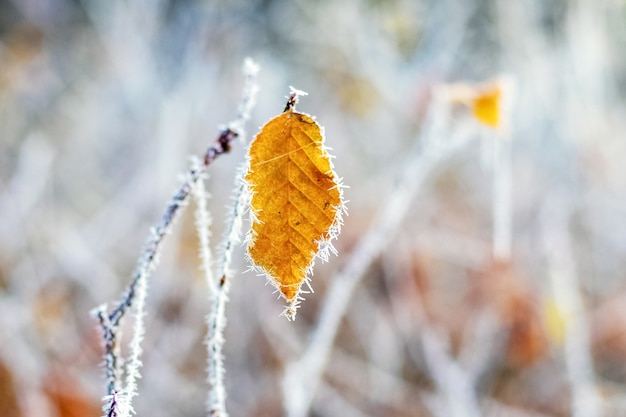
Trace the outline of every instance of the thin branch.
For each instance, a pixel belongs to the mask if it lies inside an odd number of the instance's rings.
[[[104,350],[105,348],[104,361],[105,376],[107,387],[107,393],[116,393],[119,389],[119,370],[117,362],[119,355],[119,349],[116,343],[116,332],[117,328],[112,326],[105,310],[105,306],[103,305],[96,309],[93,313],[99,321],[103,333],[102,335],[104,342]]]
[[[207,324],[208,328],[206,340],[208,358],[207,371],[207,378],[209,386],[209,393],[207,401],[208,416],[228,417],[225,404],[226,394],[224,380],[225,371],[223,361],[224,330],[226,325],[225,308],[227,301],[233,272],[231,271],[232,255],[235,245],[240,242],[242,219],[246,200],[245,185],[243,179],[243,171],[239,170],[236,176],[236,187],[233,206],[230,216],[227,220],[227,226],[221,247],[222,251],[215,276],[220,277],[218,282],[213,281],[210,296],[211,309],[207,317]],[[244,65],[244,71],[246,75],[246,87],[243,100],[238,112],[238,118],[230,125],[241,130],[250,113],[252,106],[254,106],[258,89],[256,78],[259,69],[254,62],[247,59]]]
[[[236,244],[241,241],[241,227],[246,198],[245,187],[243,179],[243,173],[240,169],[236,178],[238,185],[235,192],[234,203],[229,219],[222,246],[222,251],[217,274],[220,278],[215,291],[210,294],[211,310],[207,318],[208,329],[206,341],[208,357],[207,378],[209,385],[209,396],[207,402],[208,415],[218,417],[228,417],[225,404],[226,394],[224,379],[225,370],[223,362],[224,331],[226,323],[225,308],[227,301],[233,272],[231,268],[232,262],[232,254]]]
[[[160,223],[152,229],[139,260],[133,278],[115,307],[108,315],[105,306],[99,307],[95,313],[103,332],[105,355],[105,371],[107,382],[107,392],[105,410],[105,415],[123,417],[132,413],[131,402],[136,393],[136,380],[139,376],[141,345],[144,329],[143,320],[148,278],[158,264],[164,237],[169,234],[176,219],[182,210],[187,204],[190,193],[199,180],[204,176],[208,166],[221,155],[229,152],[233,141],[237,138],[243,136],[243,128],[255,100],[257,90],[256,79],[258,68],[252,60],[247,59],[244,64],[246,80],[243,99],[239,108],[236,119],[221,131],[214,145],[207,149],[200,165],[192,167],[187,173],[180,189],[174,194],[163,215]],[[119,357],[117,335],[120,322],[130,307],[134,307],[135,319],[133,334],[130,344],[130,359],[126,367],[126,379],[124,388],[119,386],[120,362]]]
[[[493,258],[506,261],[511,259],[512,241],[512,138],[510,126],[512,120],[513,78],[503,78],[497,83],[502,95],[499,105],[501,124],[500,129],[490,130],[492,134],[488,139],[493,140],[493,197],[492,201],[493,207]]]
[[[125,402],[126,401],[122,401],[119,394],[115,391],[113,394],[105,396],[105,406],[102,408],[105,413],[104,417],[118,417],[127,416],[131,414],[129,410],[123,407]]]
[[[422,297],[414,281],[408,280],[409,287],[403,287],[403,292],[408,294],[412,301],[408,303],[396,303],[391,300],[391,312],[396,326],[404,338],[407,351],[416,364],[424,364],[426,369],[436,388],[436,394],[425,401],[432,414],[441,417],[477,417],[482,414],[480,408],[475,388],[484,361],[493,351],[493,342],[484,337],[475,341],[476,345],[482,342],[481,346],[483,358],[479,358],[479,366],[471,370],[450,353],[450,344],[449,337],[446,331],[437,327],[429,321],[425,312]],[[384,275],[391,277],[400,274],[393,269],[398,267],[388,262],[389,272]],[[493,331],[487,332],[493,337]],[[393,292],[389,295],[393,299]],[[471,354],[476,352],[465,352]]]
[[[542,229],[544,249],[547,259],[554,300],[556,304],[564,324],[564,352],[567,374],[571,388],[571,415],[575,417],[595,417],[600,415],[602,400],[596,387],[590,338],[589,321],[580,290],[576,269],[576,263],[572,250],[572,244],[568,224],[571,217],[571,209],[564,198],[558,195],[547,202],[542,214]]]
[[[199,255],[201,263],[200,267],[204,274],[206,283],[210,293],[215,293],[216,289],[215,277],[213,273],[213,265],[212,253],[210,249],[210,239],[211,235],[210,228],[212,224],[212,218],[207,206],[207,200],[209,196],[206,190],[205,183],[205,178],[201,178],[193,189],[193,196],[196,204],[195,219],[195,223],[199,244]]]
[[[512,235],[512,208],[511,204],[512,194],[511,184],[512,184],[511,174],[512,154],[511,149],[512,147],[511,138],[507,136],[494,134],[491,139],[494,141],[493,146],[493,251],[494,259],[507,261],[511,258]]]
[[[440,416],[463,417],[477,417],[481,415],[479,404],[474,391],[473,379],[449,353],[449,341],[440,335],[424,321],[423,320],[419,330],[421,335],[424,356],[429,373],[434,380],[438,393],[445,398],[445,412],[441,412]]]

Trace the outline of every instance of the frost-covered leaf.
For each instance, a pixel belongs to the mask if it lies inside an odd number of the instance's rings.
[[[325,260],[332,249],[329,243],[339,232],[343,207],[341,187],[324,144],[323,130],[312,117],[295,111],[289,104],[287,110],[271,120],[264,126],[251,144],[249,151],[249,168],[245,178],[251,193],[252,228],[248,242],[248,253],[255,266],[266,274],[288,303],[286,314],[289,319],[294,318],[302,287],[306,283],[316,255]]]

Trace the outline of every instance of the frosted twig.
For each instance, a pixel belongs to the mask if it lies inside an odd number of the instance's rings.
[[[112,394],[108,395],[104,397],[105,404],[102,410],[105,412],[104,417],[117,417],[128,416],[131,414],[131,410],[127,409],[125,405],[127,403],[117,391]]]
[[[494,133],[493,154],[493,258],[506,261],[510,259],[511,255],[512,228],[511,185],[511,149],[512,145],[509,137],[501,137]]]
[[[438,415],[445,406],[440,394],[427,391],[422,387],[417,386],[395,374],[367,363],[343,351],[339,348],[334,351],[331,365],[328,370],[332,379],[345,384],[349,384],[356,380],[364,380],[369,377],[375,379],[384,387],[384,391],[392,392],[394,397],[382,402],[391,406],[400,403],[407,398],[410,402],[410,409],[417,415],[417,410],[423,406],[429,409],[433,415]],[[489,417],[548,417],[548,415],[528,410],[519,409],[512,406],[503,404],[491,398],[484,398],[480,403],[482,414]],[[357,384],[353,386],[360,395],[367,398],[371,395],[370,387],[366,384]],[[320,389],[323,394],[327,392],[322,385]]]
[[[119,402],[127,401],[122,409],[132,410],[132,400],[136,393],[136,380],[139,376],[141,349],[141,342],[143,338],[144,328],[143,320],[145,303],[147,292],[147,280],[158,264],[160,252],[165,235],[169,233],[181,207],[185,207],[189,195],[193,186],[201,176],[208,165],[206,164],[197,169],[192,169],[187,173],[187,177],[182,186],[172,199],[165,212],[159,225],[152,229],[137,266],[133,279],[127,288],[117,306],[108,316],[108,320],[99,319],[100,324],[103,328],[103,333],[109,337],[104,339],[105,349],[105,356],[115,355],[115,347],[118,342],[116,337],[120,322],[129,308],[134,306],[135,322],[133,326],[133,334],[130,344],[130,358],[126,366],[126,380],[124,386],[118,392],[113,383],[107,382],[107,396],[119,393],[125,393],[119,397]],[[231,142],[236,136],[235,132],[229,130],[221,133],[218,139],[218,145],[210,148],[207,154],[212,154],[212,159],[205,158],[205,162],[214,160],[216,156],[228,151]],[[112,357],[105,359],[105,365],[114,364],[117,368],[112,370],[106,369],[107,374],[112,372],[115,376],[121,373],[120,362],[117,358]],[[102,312],[105,307],[99,307]]]
[[[283,111],[294,110],[295,110],[295,107],[299,100],[299,97],[308,95],[308,93],[290,86],[290,95],[286,98],[288,98],[286,105]]]
[[[243,173],[240,169],[236,177],[238,183],[235,193],[233,208],[229,218],[222,245],[222,249],[217,274],[220,278],[215,289],[210,296],[211,310],[207,318],[208,330],[206,341],[208,356],[207,377],[209,385],[209,395],[207,405],[209,416],[228,417],[225,405],[226,392],[224,386],[224,369],[223,360],[224,330],[226,323],[225,311],[232,275],[231,267],[232,261],[232,254],[235,246],[241,239],[241,230],[242,218],[246,199],[245,186],[243,179]]]
[[[227,220],[227,226],[221,247],[222,251],[218,263],[217,272],[215,276],[220,278],[218,282],[213,281],[210,296],[211,309],[207,317],[208,329],[206,339],[208,357],[207,374],[209,389],[207,404],[208,416],[228,417],[225,404],[226,394],[224,383],[224,370],[223,359],[224,331],[226,323],[225,312],[225,306],[228,300],[228,296],[232,274],[231,268],[232,262],[232,255],[235,245],[240,242],[242,217],[246,200],[245,185],[243,179],[243,171],[239,170],[236,176],[236,188],[233,207]],[[244,71],[246,75],[246,88],[243,101],[238,113],[238,119],[230,125],[242,127],[249,117],[250,111],[255,102],[258,89],[256,82],[258,67],[252,60],[247,60],[244,64]]]
[[[449,344],[428,325],[421,325],[420,330],[424,355],[429,372],[435,383],[438,391],[446,400],[447,409],[441,416],[462,417],[479,417],[481,413],[473,388],[473,382],[471,377],[449,354]]]
[[[199,246],[199,254],[201,262],[201,269],[204,274],[206,283],[211,294],[216,292],[216,285],[213,273],[212,258],[212,253],[210,249],[210,239],[211,235],[210,228],[212,221],[211,215],[207,207],[208,194],[205,187],[205,178],[201,178],[196,184],[192,191],[195,203],[196,203],[195,220],[196,231],[198,236]]]
[[[512,235],[512,139],[510,131],[513,91],[513,81],[509,78],[505,78],[498,81],[498,88],[500,88],[502,97],[499,104],[499,108],[501,123],[501,128],[497,130],[490,130],[493,142],[493,197],[492,201],[493,207],[493,258],[500,260],[507,261],[511,258]]]
[[[239,106],[236,119],[230,123],[229,127],[238,132],[240,138],[245,138],[245,123],[249,120],[251,109],[255,106],[257,94],[259,89],[257,81],[258,72],[260,68],[251,58],[245,58],[243,66],[243,71],[245,78],[245,85],[242,99]]]
[[[111,326],[108,315],[105,310],[105,306],[104,305],[95,309],[93,313],[99,321],[103,334],[104,346],[105,350],[104,357],[104,362],[105,376],[107,387],[107,393],[116,393],[119,389],[119,370],[117,362],[119,355],[119,346],[116,345],[116,335],[117,327]]]
[[[481,415],[478,399],[474,388],[482,366],[471,369],[463,365],[461,360],[453,357],[450,353],[449,337],[431,324],[427,318],[421,300],[422,298],[416,284],[409,280],[409,287],[404,287],[402,292],[409,292],[412,302],[408,303],[396,303],[391,300],[391,311],[397,327],[404,336],[407,350],[416,363],[425,363],[429,375],[433,381],[438,394],[424,401],[433,415],[441,417],[477,417]],[[482,355],[487,357],[493,350],[491,341],[486,341],[484,336],[475,342],[483,342],[481,348],[487,352]],[[387,276],[397,276],[392,269]],[[395,265],[389,264],[389,268],[397,268]]]
[[[143,320],[148,278],[158,264],[161,248],[165,237],[171,230],[174,222],[180,213],[180,209],[187,205],[189,195],[197,182],[204,176],[207,168],[217,157],[230,151],[232,141],[241,136],[243,127],[255,102],[257,88],[256,79],[258,68],[252,60],[247,59],[244,64],[246,80],[243,99],[236,119],[220,132],[215,144],[207,149],[200,165],[192,167],[187,173],[182,185],[172,198],[163,215],[160,224],[152,229],[148,238],[132,279],[116,306],[111,313],[106,314],[106,306],[99,307],[94,313],[98,319],[104,336],[105,364],[105,371],[107,382],[107,392],[105,408],[105,416],[127,417],[132,411],[132,400],[136,393],[136,381],[139,376],[141,346],[144,330]],[[130,357],[125,367],[126,377],[124,386],[120,388],[118,375],[121,374],[119,353],[116,349],[119,342],[117,338],[120,322],[130,307],[134,308],[135,320],[133,328],[133,335],[130,342]],[[112,396],[115,396],[115,401],[111,401]]]
[[[553,296],[564,326],[564,350],[567,373],[571,387],[571,395],[572,417],[591,417],[600,416],[601,399],[595,385],[588,320],[579,287],[568,227],[568,223],[571,215],[567,202],[561,196],[556,196],[546,204],[543,210],[541,222],[544,248],[548,264]]]
[[[345,399],[341,395],[337,390],[328,385],[323,385],[319,388],[325,398],[325,402],[320,402],[315,411],[320,415],[340,415],[343,417],[367,417],[367,414],[360,410]]]
[[[432,112],[421,141],[432,145],[410,157],[406,164],[399,183],[387,200],[375,220],[372,227],[359,242],[341,272],[333,279],[321,311],[316,330],[308,347],[300,359],[287,367],[283,383],[283,392],[284,404],[288,417],[303,417],[307,415],[321,375],[329,354],[340,323],[355,287],[368,268],[371,262],[381,253],[397,230],[408,211],[414,197],[424,182],[443,160],[468,142],[468,132],[462,128],[460,137],[453,138],[449,143],[432,142],[428,137],[442,133],[432,128]]]

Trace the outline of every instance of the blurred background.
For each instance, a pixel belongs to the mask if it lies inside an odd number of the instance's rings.
[[[308,92],[297,108],[316,116],[336,157],[334,166],[346,185],[349,215],[336,246],[340,256],[316,265],[312,288],[294,323],[279,316],[283,305],[263,278],[246,271],[243,246],[235,252],[237,271],[228,305],[225,353],[227,404],[232,416],[283,416],[283,377],[287,364],[301,357],[316,326],[321,305],[336,276],[370,228],[412,165],[423,162],[418,148],[459,134],[467,137],[468,145],[446,153],[415,183],[406,216],[376,257],[362,260],[368,268],[353,293],[311,407],[310,416],[626,416],[626,3],[622,0],[456,0],[244,1],[0,0],[0,413],[1,417],[98,416],[105,391],[100,333],[89,310],[117,299],[128,282],[151,225],[157,224],[192,155],[201,155],[236,113],[244,81],[241,68],[246,56],[260,64],[258,101],[247,128],[249,140],[267,120],[282,111],[290,85]],[[187,209],[166,241],[160,267],[150,280],[142,374],[135,406],[138,416],[205,416],[206,381],[205,317],[209,310],[208,295],[199,265],[192,211]],[[219,242],[238,166],[245,160],[245,144],[238,144],[208,169],[214,245]],[[485,86],[504,81],[500,129],[494,129],[475,117],[475,100]],[[494,255],[494,233],[511,249]],[[433,119],[438,119],[437,137],[423,138]],[[454,401],[479,411],[454,411]],[[467,389],[455,397],[456,383]]]

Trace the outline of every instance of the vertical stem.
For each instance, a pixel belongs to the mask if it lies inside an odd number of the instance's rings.
[[[210,249],[210,240],[211,234],[210,229],[212,222],[211,215],[207,207],[208,194],[205,185],[205,178],[200,178],[193,189],[193,196],[196,203],[195,222],[199,245],[199,255],[201,263],[200,267],[205,277],[205,281],[211,295],[217,290],[214,276],[212,266],[213,261],[212,257],[212,253]]]
[[[499,260],[508,261],[511,257],[512,223],[512,209],[511,200],[512,196],[511,163],[512,156],[511,147],[511,139],[506,135],[494,134],[493,147],[493,243],[493,258]]]
[[[208,330],[206,341],[208,357],[207,374],[208,372],[209,394],[207,404],[208,416],[223,417],[228,417],[225,403],[226,395],[224,380],[225,369],[223,363],[224,330],[226,325],[225,307],[227,302],[231,279],[233,273],[231,269],[233,249],[240,240],[242,219],[246,198],[245,187],[241,171],[237,175],[238,186],[236,190],[234,206],[229,219],[222,247],[222,251],[217,275],[220,279],[216,286],[216,291],[210,294],[211,310],[207,318]]]
[[[225,308],[228,298],[231,277],[233,273],[231,269],[232,261],[232,254],[236,243],[240,241],[242,219],[246,198],[245,185],[243,179],[243,170],[239,170],[235,177],[236,188],[233,208],[227,221],[227,227],[221,248],[222,252],[219,261],[217,272],[213,277],[219,277],[219,283],[207,277],[213,283],[209,283],[210,293],[209,298],[211,309],[207,317],[207,324],[208,328],[206,340],[208,359],[207,369],[209,389],[207,404],[208,416],[228,417],[225,403],[226,395],[224,380],[225,371],[223,363],[224,330],[226,325]],[[258,67],[250,58],[244,62],[244,73],[246,77],[246,82],[242,101],[238,111],[237,119],[231,123],[231,129],[242,133],[245,122],[250,118],[250,112],[256,101],[256,95],[258,91],[257,79]],[[208,153],[205,157],[205,162],[209,157]]]
[[[548,202],[542,213],[542,230],[544,250],[547,258],[549,276],[553,292],[553,296],[564,325],[564,351],[567,374],[571,387],[571,415],[575,417],[595,417],[600,416],[601,399],[596,388],[589,330],[589,322],[579,286],[579,282],[576,270],[576,263],[572,248],[570,233],[568,229],[571,216],[570,208],[562,198],[557,196]]]
[[[424,357],[431,376],[434,380],[437,390],[445,399],[446,405],[446,412],[439,415],[454,417],[479,417],[481,413],[474,389],[474,382],[471,377],[449,353],[449,342],[436,334],[434,330],[426,325],[420,327]]]

